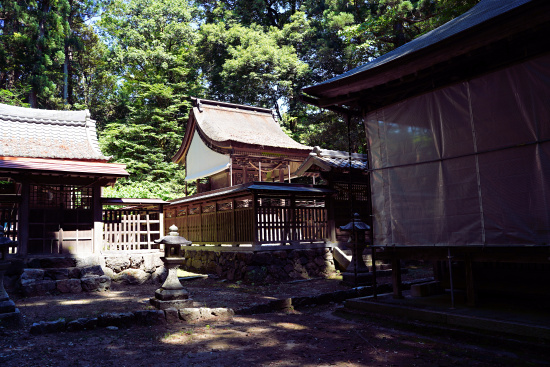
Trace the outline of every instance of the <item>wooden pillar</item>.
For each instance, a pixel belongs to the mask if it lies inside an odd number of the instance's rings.
[[[327,212],[327,225],[328,237],[331,242],[336,242],[336,231],[334,205],[334,197],[332,194],[331,196],[327,196],[326,199],[325,203]]]
[[[231,239],[232,244],[232,248],[234,246],[238,247],[240,245],[236,244],[237,240],[237,230],[236,211],[236,207],[237,203],[234,197],[232,200],[231,216],[233,231],[233,235]]]
[[[259,176],[259,181],[261,182],[263,181],[262,176],[262,163],[263,162],[259,161],[259,170],[258,168]]]
[[[247,183],[248,181],[248,172],[246,164],[243,167],[243,183]]]
[[[290,200],[290,218],[289,222],[290,228],[290,240],[292,245],[294,241],[298,240],[298,235],[297,230],[298,232],[296,213],[297,210],[296,205],[296,199],[295,195],[291,195]]]
[[[401,271],[400,260],[395,254],[392,258],[392,274],[393,294],[393,298],[403,298],[402,292]]]
[[[290,163],[287,164],[288,172],[288,183],[291,183],[291,176],[290,167]]]
[[[233,186],[233,164],[232,157],[230,157],[230,169],[229,186]]]
[[[203,242],[203,210],[202,203],[199,203],[199,214],[200,224],[199,229],[200,227],[199,236],[199,242]]]
[[[102,250],[103,246],[103,209],[101,201],[102,187],[98,184],[94,184],[92,189],[93,211],[93,219],[94,223],[93,234],[93,238],[92,249],[93,253],[98,253]]]
[[[19,246],[18,244],[17,253],[24,256],[28,254],[29,223],[30,207],[30,185],[28,181],[24,180],[21,183],[21,200],[19,208],[18,238]]]
[[[374,299],[377,299],[377,280],[376,275],[377,277],[376,270],[376,250],[372,244],[372,241],[370,246],[371,250],[371,265],[372,277],[373,295]]]
[[[164,212],[164,204],[160,204],[159,207],[158,211],[159,217],[159,239],[166,235],[165,232]],[[162,243],[160,246],[161,251],[162,250],[164,250],[164,246]]]
[[[253,246],[252,244],[253,249],[260,249],[261,245],[259,241],[258,230],[259,230],[258,215],[258,204],[257,200],[258,200],[256,193],[253,196],[253,206],[252,210],[253,216],[253,232],[254,230],[253,239]]]

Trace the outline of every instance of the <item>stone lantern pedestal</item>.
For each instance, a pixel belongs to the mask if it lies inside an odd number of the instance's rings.
[[[22,327],[22,318],[19,310],[15,307],[15,303],[10,299],[4,287],[3,281],[5,272],[7,271],[10,265],[10,261],[7,260],[8,251],[9,247],[13,247],[17,246],[17,242],[13,241],[8,238],[4,237],[4,229],[0,225],[0,252],[2,255],[0,262],[0,325],[7,327]]]
[[[352,252],[352,259],[345,272],[342,273],[343,279],[343,283],[349,286],[368,285],[373,284],[373,275],[369,270],[363,259],[363,253],[367,245],[365,238],[365,234],[367,230],[370,230],[370,226],[360,220],[359,214],[356,213],[351,222],[344,226],[341,226],[340,229],[350,233],[350,242],[348,242],[347,246]]]
[[[189,297],[189,293],[181,284],[177,276],[177,267],[182,264],[184,259],[182,252],[181,246],[192,244],[186,239],[178,235],[178,229],[175,225],[171,225],[169,235],[155,241],[157,243],[164,244],[165,248],[165,256],[161,258],[165,266],[168,270],[168,275],[165,281],[161,287],[155,291],[155,297],[150,299],[150,303],[155,307],[162,310],[173,307],[178,308],[191,307],[194,303]]]

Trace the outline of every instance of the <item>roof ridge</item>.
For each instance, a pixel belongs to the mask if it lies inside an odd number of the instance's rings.
[[[272,114],[273,113],[273,109],[252,106],[248,105],[244,105],[226,102],[204,99],[193,97],[191,97],[193,107],[198,107],[200,111],[200,106],[205,104],[211,106],[220,107],[218,108],[224,107],[228,109],[233,109],[249,111]]]
[[[25,122],[32,123],[44,124],[57,125],[65,125],[82,126],[86,126],[86,121],[64,120],[39,118],[23,116],[5,114],[2,118],[6,120]]]

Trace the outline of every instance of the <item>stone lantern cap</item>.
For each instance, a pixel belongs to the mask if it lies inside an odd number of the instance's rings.
[[[371,229],[371,227],[367,224],[361,221],[360,215],[356,212],[352,221],[345,225],[340,227],[341,230],[350,232],[354,230],[359,231],[366,231]]]
[[[174,225],[172,225],[169,229],[170,231],[168,236],[165,236],[157,240],[154,240],[154,242],[159,244],[174,245],[188,245],[192,243],[192,242],[181,236],[179,236],[177,230],[179,229]]]

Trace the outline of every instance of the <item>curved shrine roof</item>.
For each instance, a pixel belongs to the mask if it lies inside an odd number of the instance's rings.
[[[103,161],[110,159],[101,153],[98,142],[95,121],[90,119],[89,111],[61,111],[27,108],[0,104],[0,129],[2,136],[0,140],[0,156],[7,157],[23,157]]]
[[[205,134],[212,143],[221,147],[228,147],[238,143],[255,146],[302,150],[310,152],[311,148],[295,141],[285,134],[275,119],[271,110],[227,103],[197,99],[193,109],[193,114],[202,133]]]
[[[348,152],[323,149],[319,147],[314,147],[306,160],[300,166],[295,173],[298,176],[306,175],[307,171],[313,166],[317,166],[324,171],[329,171],[335,169],[340,169],[344,170],[349,169],[351,162],[351,168],[363,171],[368,171],[368,161],[367,154],[351,153],[351,160]]]

